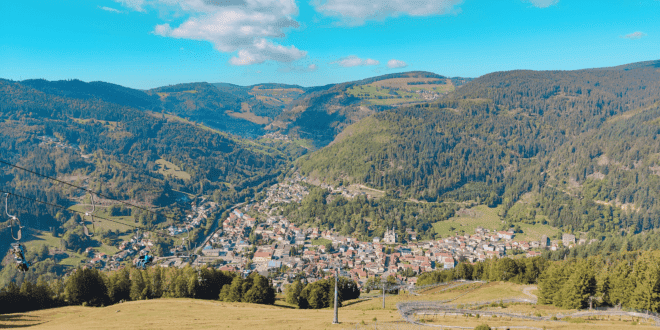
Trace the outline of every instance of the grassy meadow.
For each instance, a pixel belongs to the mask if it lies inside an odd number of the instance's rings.
[[[445,221],[438,222],[433,225],[436,232],[443,237],[452,236],[457,232],[464,232],[471,235],[475,233],[475,229],[479,226],[491,230],[501,230],[504,223],[500,215],[501,207],[491,208],[484,205],[479,205],[468,210],[470,214],[455,216]],[[523,232],[515,235],[514,241],[530,241],[539,240],[543,234],[552,237],[561,231],[551,226],[538,223],[533,225],[525,223],[517,223]]]
[[[448,300],[470,290],[474,290],[456,301],[456,303],[522,297],[525,286],[510,283],[494,282],[479,287],[475,290],[476,285],[470,285],[443,292],[431,292],[418,297],[405,293],[387,296],[385,310],[379,295],[375,299],[346,301],[339,311],[339,325],[332,325],[333,312],[331,308],[316,310],[299,310],[286,303],[279,297],[274,306],[187,299],[162,299],[128,302],[100,308],[73,306],[23,313],[0,315],[0,328],[10,328],[31,327],[35,329],[222,329],[363,329],[378,328],[379,324],[400,325],[404,322],[396,307],[397,302],[409,300]],[[638,325],[636,320],[615,317],[600,319],[575,319],[568,322],[535,322],[504,318],[428,315],[423,318],[426,323],[459,326],[475,326],[486,323],[492,326],[517,326],[524,325],[541,328],[558,329],[650,329],[651,325],[643,322]],[[562,312],[573,312],[554,307],[522,304],[503,307],[487,307],[518,313],[550,315]]]

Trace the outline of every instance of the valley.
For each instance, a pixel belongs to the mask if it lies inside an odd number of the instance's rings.
[[[507,260],[555,260],[620,256],[656,246],[660,197],[657,191],[660,148],[655,141],[660,116],[658,74],[654,62],[621,68],[557,72],[514,71],[493,73],[476,79],[448,78],[432,73],[415,71],[320,87],[274,84],[247,86],[201,83],[183,84],[140,91],[109,84],[74,81],[1,81],[0,159],[30,171],[5,165],[0,181],[9,194],[7,207],[25,223],[24,239],[33,267],[23,274],[12,267],[11,255],[3,259],[0,284],[24,283],[73,277],[78,267],[114,274],[134,268],[141,255],[154,255],[153,266],[181,272],[204,268],[241,275],[262,274],[274,291],[285,292],[299,280],[323,283],[340,264],[341,275],[368,295],[376,278],[389,279],[411,290],[419,280],[443,282],[444,274],[461,274],[464,265],[489,264]],[[512,280],[483,274],[488,281],[505,281],[503,285],[535,283],[549,266],[543,264],[533,279]],[[91,223],[89,190],[99,195]],[[347,312],[369,303],[355,301],[341,308]],[[449,324],[479,324],[459,318],[443,320]],[[9,239],[10,221],[6,221],[0,234]],[[85,236],[82,223],[94,232],[92,237]],[[603,267],[600,259],[590,259],[594,268]],[[650,309],[630,301],[627,306]],[[377,320],[390,314],[373,314]]]

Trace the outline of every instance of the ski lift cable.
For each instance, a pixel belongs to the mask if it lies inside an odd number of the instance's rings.
[[[92,191],[92,190],[69,183],[55,178],[50,177],[14,164],[10,163],[0,159],[0,163],[16,168],[53,181],[75,188],[79,189],[98,196],[130,206],[141,210],[165,217],[167,219],[175,221],[178,220],[173,217],[142,207],[123,201],[118,200],[106,195]]]
[[[84,232],[86,236],[91,237],[93,236],[95,232],[94,215],[95,209],[94,198],[94,194],[90,194],[90,201],[92,205],[92,209],[89,211],[85,211],[85,216],[90,216],[92,225],[92,233],[90,234],[89,230],[85,222],[85,218],[83,216],[81,225],[82,224]]]
[[[74,212],[80,214],[84,216],[86,213],[82,211],[73,210],[63,206],[39,200],[29,197],[20,195],[2,190],[0,188],[0,193],[3,193],[11,195],[34,202],[40,203],[49,206],[62,209],[70,212]],[[143,227],[121,222],[103,217],[97,216],[95,214],[94,218],[103,220],[138,229],[140,229],[146,232],[150,232],[163,237],[170,237],[172,236],[165,233],[154,230],[149,230]]]
[[[25,196],[20,195],[2,190],[0,192],[31,201],[62,209],[71,212],[79,213],[80,214],[85,215],[85,212],[81,211],[73,210],[63,206],[39,200]],[[144,229],[141,227],[132,225],[113,220],[98,216],[95,216],[96,218],[104,220],[131,227],[135,228]]]

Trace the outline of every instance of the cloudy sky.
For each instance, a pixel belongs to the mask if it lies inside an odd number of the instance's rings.
[[[395,72],[418,70],[429,71],[448,76],[476,77],[490,72],[515,69],[564,70],[617,65],[660,58],[660,0],[407,0],[103,0],[22,0],[18,1],[0,1],[0,78],[19,80],[37,78],[52,80],[77,78],[86,81],[101,80],[141,89],[186,82],[227,82],[242,85],[270,82],[279,82],[309,86],[340,82]]]

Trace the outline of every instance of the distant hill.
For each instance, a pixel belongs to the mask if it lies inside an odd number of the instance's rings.
[[[660,147],[656,140],[660,130],[660,72],[655,61],[611,68],[568,71],[513,71],[492,73],[471,81],[439,101],[387,109],[346,127],[329,146],[301,158],[297,164],[303,173],[327,182],[360,183],[379,189],[389,190],[402,196],[430,201],[470,200],[491,205],[504,204],[503,214],[508,221],[546,222],[569,231],[614,232],[621,229],[637,231],[660,227]],[[330,98],[343,99],[339,92]]]
[[[194,125],[174,117],[168,118],[157,112],[161,100],[144,92],[104,83],[86,83],[78,81],[62,81],[56,82],[38,81],[16,82],[0,79],[0,159],[24,166],[43,174],[75,182],[120,200],[133,200],[142,205],[177,208],[179,194],[214,194],[219,203],[233,203],[253,195],[256,187],[270,182],[278,176],[287,159],[280,153],[266,146]],[[1,165],[0,182],[4,190],[63,206],[70,205],[83,194],[79,191],[69,191],[49,181]],[[59,228],[74,215],[20,199],[10,199],[12,207],[27,227],[39,229]],[[213,94],[214,87],[207,84],[193,86],[209,97],[196,100],[201,103],[218,106],[228,104],[237,99],[229,94]],[[180,168],[184,176],[170,176],[157,171],[161,163]],[[189,90],[181,87],[163,88],[161,93],[184,93]],[[165,219],[150,218],[145,225],[162,223]]]
[[[277,117],[270,129],[282,129],[287,131],[290,135],[312,140],[320,147],[324,146],[331,142],[345,127],[379,111],[408,104],[423,103],[442,98],[470,79],[466,78],[449,78],[429,72],[416,71],[410,72],[390,74],[369,78],[363,80],[307,89],[305,93],[289,104],[283,113]]]

